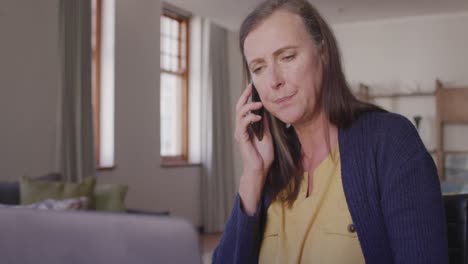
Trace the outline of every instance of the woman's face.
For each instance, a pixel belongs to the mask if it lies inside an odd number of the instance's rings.
[[[316,103],[316,96],[321,86],[322,78],[322,54],[305,27],[299,15],[285,11],[277,11],[249,33],[244,42],[244,52],[253,82],[266,109],[277,118],[286,123],[294,124],[307,121],[313,114]]]

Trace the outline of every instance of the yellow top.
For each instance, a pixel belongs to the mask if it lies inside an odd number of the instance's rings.
[[[328,157],[318,166],[313,175],[314,182],[311,194],[307,197],[308,181],[309,175],[305,172],[298,197],[291,208],[286,204],[274,199],[267,212],[267,220],[259,257],[259,263],[264,264],[308,263],[327,264],[349,263],[354,264],[365,263],[359,241],[349,212],[342,185],[340,156],[338,146],[336,146]]]

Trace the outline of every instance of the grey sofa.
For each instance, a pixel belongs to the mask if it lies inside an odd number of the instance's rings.
[[[198,236],[193,226],[184,220],[166,216],[157,217],[127,214],[119,214],[96,212],[47,211],[28,209],[0,208],[0,249],[1,263],[16,264],[44,263],[51,264],[82,264],[101,263],[105,264],[152,263],[193,263],[197,264],[201,262],[200,252],[198,244]]]

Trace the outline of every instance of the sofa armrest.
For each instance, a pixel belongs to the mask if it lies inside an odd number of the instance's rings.
[[[13,205],[18,205],[20,202],[20,192],[19,183],[17,182],[0,182],[0,204]]]

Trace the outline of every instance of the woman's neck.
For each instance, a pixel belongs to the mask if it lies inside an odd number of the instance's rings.
[[[302,147],[303,157],[305,163],[305,168],[313,167],[324,159],[325,159],[328,154],[338,141],[338,129],[332,124],[328,120],[323,113],[321,113],[315,117],[315,118],[299,124],[294,124],[294,128],[297,134]]]

